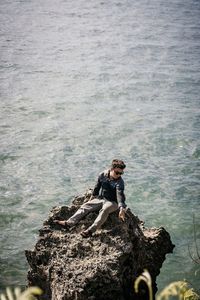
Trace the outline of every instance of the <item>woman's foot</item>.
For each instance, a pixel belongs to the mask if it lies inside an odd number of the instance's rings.
[[[69,228],[70,226],[68,222],[64,220],[54,220],[54,223],[57,224],[58,224],[66,228]]]
[[[88,230],[85,230],[81,232],[82,237],[86,238],[92,236],[92,231]]]

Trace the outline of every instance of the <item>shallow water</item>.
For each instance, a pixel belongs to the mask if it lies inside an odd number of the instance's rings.
[[[200,104],[200,1],[133,1],[75,1],[20,1],[8,0],[0,3],[1,25],[1,53],[0,76],[1,81],[0,118],[0,188],[1,192],[0,281],[1,289],[6,286],[25,285],[28,267],[24,255],[24,249],[32,248],[37,238],[38,231],[52,206],[70,203],[73,197],[84,192],[89,187],[93,187],[98,173],[108,166],[114,157],[120,157],[127,163],[127,169],[124,178],[126,185],[127,205],[149,226],[164,226],[169,233],[176,247],[173,254],[168,254],[158,279],[159,290],[172,281],[186,279],[193,283],[194,287],[199,288],[200,276],[199,266],[191,260],[188,249],[188,244],[195,253],[193,233],[193,215],[195,215],[197,242],[200,250],[200,221],[199,217],[200,201],[200,161]]]

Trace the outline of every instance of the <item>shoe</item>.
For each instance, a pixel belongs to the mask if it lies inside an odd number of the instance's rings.
[[[92,236],[92,232],[89,230],[85,230],[81,232],[82,237],[87,238],[87,237],[91,237]]]

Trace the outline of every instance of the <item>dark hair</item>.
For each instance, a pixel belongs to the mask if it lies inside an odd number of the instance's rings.
[[[111,166],[112,169],[116,168],[125,169],[126,167],[125,163],[121,160],[117,159],[113,159]]]

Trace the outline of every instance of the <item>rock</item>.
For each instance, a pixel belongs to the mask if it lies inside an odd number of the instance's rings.
[[[94,233],[92,237],[88,238],[84,238],[80,235],[80,231],[89,227],[92,223],[98,213],[94,212],[89,214],[75,227],[69,229],[65,229],[60,226],[53,223],[54,219],[68,219],[78,208],[83,202],[88,201],[90,194],[86,192],[86,195],[74,198],[71,207],[64,206],[60,207],[54,207],[50,213],[48,220],[45,221],[43,227],[39,232],[39,238],[35,246],[34,250],[26,250],[25,252],[30,268],[28,275],[28,286],[39,286],[44,292],[38,299],[67,300],[111,300],[148,299],[148,294],[145,284],[140,284],[140,293],[136,295],[133,288],[135,279],[142,273],[146,267],[152,276],[154,295],[156,291],[156,278],[165,259],[166,254],[172,252],[174,246],[171,241],[169,235],[164,228],[145,228],[143,222],[128,209],[125,222],[119,220],[117,212],[111,214],[106,222],[101,229]]]

